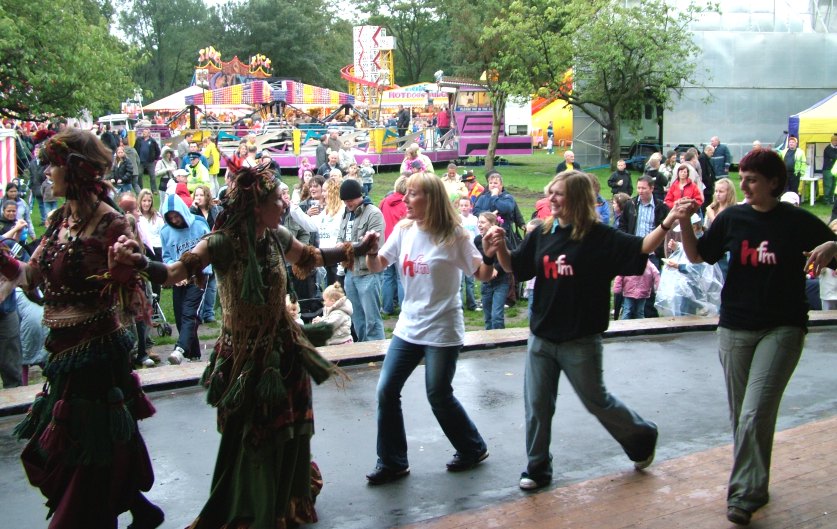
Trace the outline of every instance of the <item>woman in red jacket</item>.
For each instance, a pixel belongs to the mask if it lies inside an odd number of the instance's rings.
[[[694,199],[700,205],[703,201],[703,195],[697,184],[700,180],[695,169],[689,163],[682,163],[676,168],[675,172],[677,179],[671,184],[664,200],[665,204],[671,209],[676,201],[681,198],[685,197]]]

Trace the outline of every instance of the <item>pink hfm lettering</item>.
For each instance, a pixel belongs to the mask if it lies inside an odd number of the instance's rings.
[[[416,274],[429,274],[429,267],[426,263],[422,262],[423,255],[421,255],[415,260],[410,260],[408,254],[405,254],[402,266],[402,273],[410,277],[415,277]]]
[[[776,264],[776,253],[768,251],[768,241],[762,241],[756,248],[750,248],[749,241],[744,240],[741,245],[741,264],[743,265],[758,266],[758,264]]]
[[[545,255],[543,259],[544,267],[544,276],[547,278],[556,279],[560,276],[570,276],[574,275],[574,271],[572,265],[566,263],[566,255],[561,254],[554,262],[550,260],[548,256]]]

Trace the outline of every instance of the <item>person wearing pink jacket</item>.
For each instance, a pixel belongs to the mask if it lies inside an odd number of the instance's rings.
[[[613,286],[613,294],[622,294],[623,300],[621,319],[623,320],[644,318],[644,310],[646,301],[649,299],[652,292],[658,289],[660,281],[660,273],[650,260],[646,266],[644,274],[635,276],[616,276]]]

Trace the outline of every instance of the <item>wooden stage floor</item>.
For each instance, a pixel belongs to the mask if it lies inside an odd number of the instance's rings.
[[[726,484],[731,465],[731,444],[655,464],[643,472],[628,471],[567,486],[534,493],[524,498],[444,516],[409,526],[416,529],[514,528],[561,529],[577,528],[592,529],[711,529],[738,527],[726,520]],[[771,502],[754,514],[749,527],[757,529],[824,529],[837,527],[837,416],[776,433],[771,478]]]

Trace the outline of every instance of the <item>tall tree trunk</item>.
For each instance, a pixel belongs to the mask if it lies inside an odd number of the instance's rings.
[[[485,165],[486,171],[494,170],[494,160],[501,128],[507,95],[496,92],[492,94],[492,129],[486,156]]]
[[[610,125],[607,129],[610,154],[610,161],[611,170],[615,170],[617,162],[620,158],[620,145],[621,123],[619,118],[614,118],[611,114],[611,118],[608,123]]]

